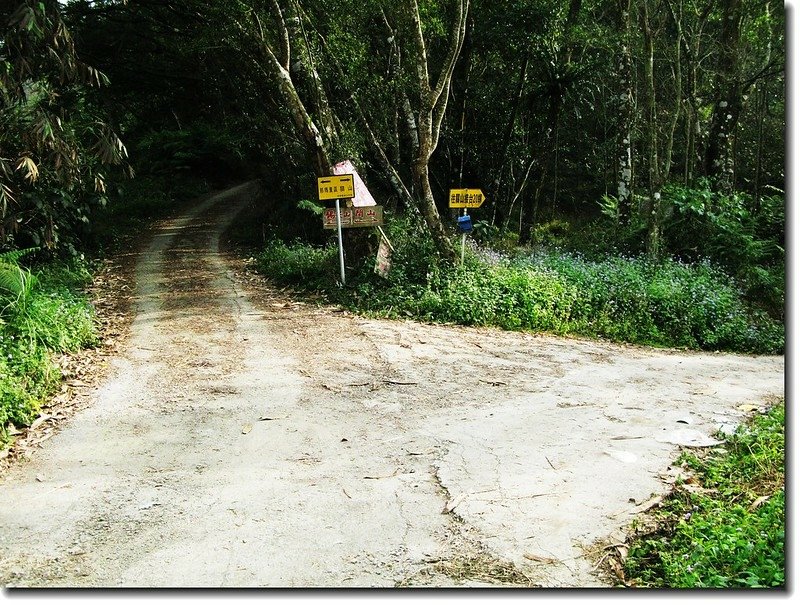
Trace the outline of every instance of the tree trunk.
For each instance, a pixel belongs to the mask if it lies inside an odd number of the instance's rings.
[[[338,132],[335,116],[330,106],[326,92],[318,72],[308,37],[304,25],[305,15],[298,0],[289,0],[288,4],[289,8],[286,12],[286,29],[294,54],[295,60],[290,63],[290,71],[297,80],[300,88],[304,93],[310,112],[315,118],[325,142],[326,147],[330,150],[336,147],[338,142]]]
[[[733,177],[733,140],[742,106],[742,86],[739,80],[740,76],[739,45],[742,14],[742,0],[723,0],[723,19],[720,40],[720,54],[716,84],[716,100],[711,120],[704,164],[705,172],[716,190],[728,193],[732,192],[734,186]]]
[[[563,103],[563,96],[559,92],[550,97],[550,105],[548,115],[548,126],[537,141],[538,146],[532,163],[534,171],[533,181],[534,185],[533,193],[522,198],[521,219],[519,238],[519,245],[526,245],[530,243],[532,235],[532,230],[536,222],[542,190],[545,183],[549,167],[548,163],[555,150],[555,134]]]
[[[328,148],[316,124],[307,111],[291,79],[289,72],[279,65],[273,64],[273,70],[279,81],[280,90],[292,117],[296,129],[304,143],[314,168],[315,174],[319,177],[331,175],[331,163]]]
[[[617,195],[620,223],[624,225],[630,224],[632,211],[633,183],[633,144],[632,137],[634,121],[634,110],[633,65],[631,47],[632,42],[631,29],[631,0],[620,0],[620,27],[623,37],[623,42],[619,57],[618,74],[620,87],[619,102],[617,106],[618,115],[617,172]]]
[[[693,184],[697,173],[702,173],[703,159],[699,151],[699,143],[701,136],[699,85],[698,86],[702,53],[703,31],[708,20],[708,16],[714,7],[717,0],[706,0],[705,5],[701,7],[690,5],[689,9],[694,8],[693,19],[688,21],[686,27],[681,28],[680,33],[683,43],[686,60],[686,74],[687,89],[684,102],[685,126],[684,185],[688,187]]]
[[[669,128],[666,134],[666,140],[663,155],[664,166],[661,172],[665,180],[669,178],[671,172],[673,157],[674,136],[682,110],[683,100],[683,85],[682,54],[681,49],[683,37],[683,5],[682,0],[677,0],[677,7],[672,0],[666,0],[676,31],[676,35],[674,43],[674,59],[672,63],[673,78],[674,84],[672,88],[674,94],[673,109]]]
[[[648,0],[643,0],[640,7],[640,21],[644,42],[644,80],[643,84],[645,93],[646,133],[648,160],[648,179],[649,211],[647,217],[648,230],[646,244],[646,251],[649,258],[654,259],[660,257],[661,239],[661,179],[658,149],[658,130],[654,74],[654,43],[649,14]]]
[[[416,193],[419,198],[419,208],[440,255],[446,262],[455,263],[458,257],[454,247],[443,227],[430,185],[429,164],[432,155],[438,144],[440,130],[446,109],[453,71],[464,41],[469,4],[469,0],[457,0],[456,18],[451,28],[449,46],[440,72],[434,85],[430,82],[428,59],[417,0],[407,0],[412,20],[413,42],[412,46],[417,74],[418,110],[417,128],[418,142],[417,154],[412,165],[413,177]]]
[[[518,77],[516,91],[511,113],[509,114],[500,148],[500,154],[495,171],[495,175],[490,188],[489,202],[492,204],[495,210],[495,216],[499,204],[501,203],[500,196],[501,183],[504,172],[515,124],[522,104],[530,59],[527,54],[520,67],[520,72]],[[508,209],[509,217],[511,212],[511,205],[509,202]]]
[[[700,119],[700,113],[698,105],[698,74],[700,51],[700,36],[697,35],[691,46],[687,45],[687,50],[691,47],[691,52],[687,52],[687,79],[688,85],[686,119],[686,143],[684,175],[684,184],[688,187],[694,182],[695,174],[700,164],[700,159],[698,155],[698,140],[701,134]]]
[[[456,84],[461,84],[460,89],[461,102],[460,113],[460,151],[459,166],[457,178],[458,188],[463,187],[463,183],[466,152],[466,132],[467,112],[469,92],[470,80],[472,69],[472,37],[471,33],[474,27],[473,20],[469,17],[467,24],[462,51],[463,61],[463,72],[460,78],[456,79]]]
[[[271,0],[270,7],[274,21],[278,31],[278,46],[275,50],[267,39],[260,19],[254,10],[250,14],[258,39],[258,46],[262,59],[266,66],[256,61],[258,68],[271,75],[277,82],[280,93],[286,103],[297,133],[305,145],[315,172],[318,177],[330,175],[331,171],[329,148],[327,144],[301,98],[290,72],[292,45],[291,34],[287,28],[283,12],[277,0]],[[249,35],[242,24],[236,23],[244,35]]]
[[[767,88],[767,84],[762,82],[759,86],[757,93],[758,122],[756,150],[756,169],[754,187],[753,205],[752,209],[754,214],[758,214],[760,210],[761,198],[761,191],[763,163],[764,137],[764,122],[768,109]]]

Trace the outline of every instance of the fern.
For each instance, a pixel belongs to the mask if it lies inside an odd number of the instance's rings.
[[[297,209],[302,210],[308,211],[318,216],[322,216],[325,208],[321,204],[305,199],[303,199],[298,201],[296,205]]]
[[[25,308],[30,300],[36,284],[36,277],[29,271],[19,266],[18,262],[20,258],[39,249],[35,248],[29,248],[18,250],[13,250],[0,253],[0,300],[8,303],[0,310],[0,314],[10,307]]]
[[[39,250],[40,248],[32,247],[28,248],[15,250],[9,250],[4,252],[0,252],[0,265],[5,264],[10,264],[17,265],[19,261],[22,257]]]

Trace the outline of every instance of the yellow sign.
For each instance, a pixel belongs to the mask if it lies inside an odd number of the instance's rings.
[[[476,208],[481,206],[485,199],[483,192],[479,189],[450,189],[449,194],[449,208]]]
[[[354,181],[353,174],[340,175],[318,178],[318,188],[319,200],[349,199],[355,197]]]

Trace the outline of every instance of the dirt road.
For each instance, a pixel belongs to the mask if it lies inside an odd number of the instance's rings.
[[[0,581],[15,586],[189,587],[252,586],[310,587],[422,585],[435,586],[512,584],[557,587],[603,586],[605,581],[593,573],[593,544],[615,538],[652,495],[665,492],[678,442],[701,438],[743,419],[738,407],[783,394],[784,358],[684,353],[490,330],[365,319],[289,299],[266,284],[244,278],[243,265],[219,252],[220,235],[239,210],[257,199],[254,185],[244,185],[212,198],[160,229],[138,260],[132,332],[107,381],[93,395],[94,403],[78,414],[32,458],[7,472],[0,487]]]

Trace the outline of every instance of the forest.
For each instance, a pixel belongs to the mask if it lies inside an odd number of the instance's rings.
[[[326,3],[309,0],[227,1],[3,0],[0,46],[0,281],[6,360],[31,357],[14,353],[23,341],[50,345],[70,338],[38,336],[42,321],[26,301],[49,296],[46,274],[55,272],[54,288],[71,288],[90,279],[86,262],[133,244],[141,226],[203,193],[258,178],[266,195],[249,238],[262,270],[277,282],[319,292],[349,308],[377,315],[572,334],[660,346],[767,353],[783,352],[785,291],[785,16],[783,4],[770,0],[417,0]],[[351,161],[386,214],[386,231],[393,250],[388,276],[372,271],[379,237],[375,229],[344,230],[347,288],[339,284],[335,235],[322,228],[316,181],[342,160]],[[487,201],[470,211],[473,227],[461,251],[456,210],[447,207],[451,188],[480,188]],[[37,284],[37,262],[48,268]]]

